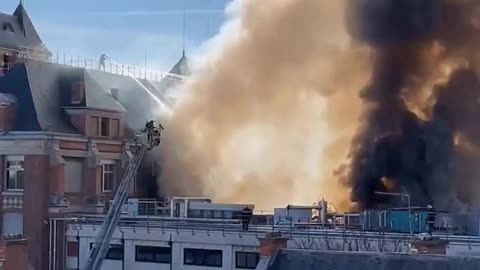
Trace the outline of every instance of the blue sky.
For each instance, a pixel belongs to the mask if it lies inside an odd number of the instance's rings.
[[[147,51],[149,68],[169,69],[181,56],[183,40],[183,9],[190,10],[198,12],[187,12],[186,21],[186,42],[187,54],[217,33],[225,18],[222,11],[230,0],[84,0],[80,1],[62,0],[24,0],[25,7],[44,42],[54,53],[58,52],[87,57],[97,58],[101,53],[106,52],[115,62],[143,66],[145,51]],[[3,13],[12,13],[18,4],[17,0],[3,0],[0,9]],[[199,12],[209,10],[211,12]]]

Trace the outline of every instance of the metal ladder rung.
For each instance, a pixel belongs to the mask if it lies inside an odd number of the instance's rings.
[[[135,151],[134,156],[130,161],[115,194],[112,204],[102,225],[102,228],[96,239],[91,255],[87,264],[87,270],[99,270],[102,264],[102,262],[108,252],[110,245],[110,241],[115,230],[128,194],[128,188],[131,184],[144,155],[146,150],[146,148],[142,146]]]

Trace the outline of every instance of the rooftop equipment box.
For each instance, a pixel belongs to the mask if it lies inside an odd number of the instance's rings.
[[[299,223],[306,223],[311,222],[312,216],[312,209],[306,208],[293,208],[295,207],[290,208],[286,207],[288,208],[275,208],[274,211],[274,224],[278,225],[282,224]]]

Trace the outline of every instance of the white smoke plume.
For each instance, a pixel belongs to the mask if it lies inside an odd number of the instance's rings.
[[[360,108],[358,92],[368,79],[369,69],[367,52],[350,41],[344,23],[344,1],[318,0],[234,0],[227,9],[228,20],[218,35],[203,48],[197,59],[193,78],[185,85],[187,94],[183,97],[166,126],[165,138],[162,143],[160,160],[162,173],[158,180],[160,194],[172,195],[208,195],[219,201],[256,203],[256,209],[269,209],[291,203],[311,205],[315,201],[324,198],[335,203],[339,209],[349,207],[349,188],[333,177],[333,172],[347,155],[352,137],[358,127],[357,120]]]

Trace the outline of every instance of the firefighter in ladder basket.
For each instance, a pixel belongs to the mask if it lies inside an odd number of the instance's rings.
[[[151,150],[154,146],[158,146],[160,143],[161,132],[164,130],[164,127],[160,124],[157,125],[156,121],[153,120],[148,122],[145,124],[145,128],[141,131],[147,133],[147,138],[148,150]]]

